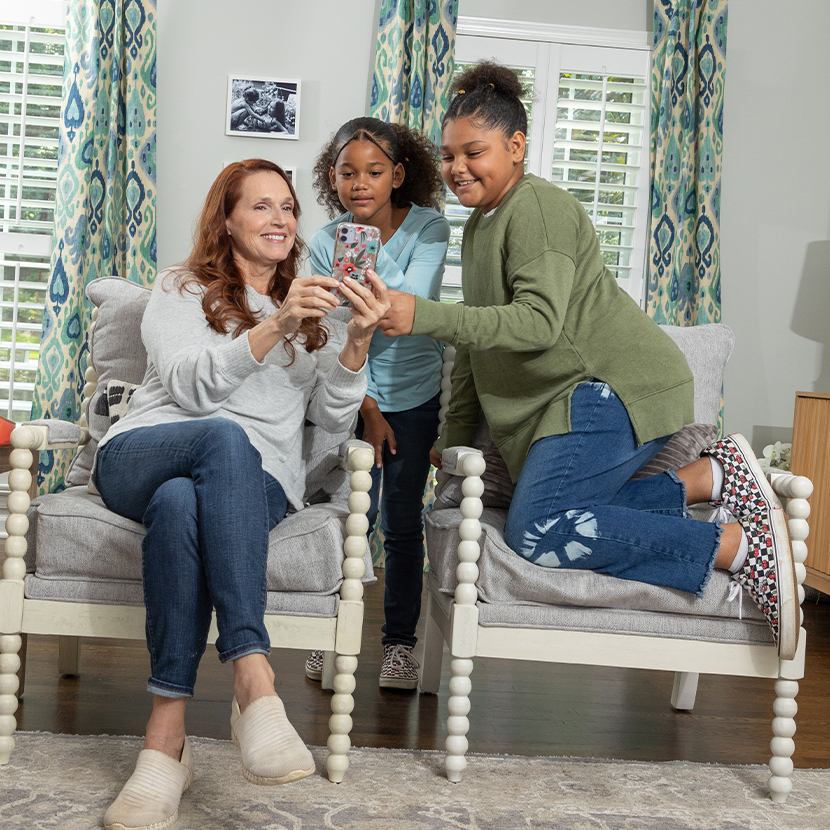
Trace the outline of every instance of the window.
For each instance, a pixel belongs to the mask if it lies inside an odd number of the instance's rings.
[[[30,414],[39,353],[43,312],[47,291],[53,228],[63,70],[64,32],[67,4],[62,0],[5,0],[0,11],[0,415],[16,421],[26,420]]]
[[[526,170],[549,180],[570,191],[583,204],[596,228],[605,262],[623,288],[642,306],[647,248],[649,172],[648,144],[650,55],[647,33],[546,26],[460,18],[456,48],[456,73],[480,59],[494,59],[518,71],[528,88],[527,108],[529,120]],[[450,301],[460,299],[460,244],[463,225],[469,212],[448,193],[446,212],[452,231],[442,296]]]

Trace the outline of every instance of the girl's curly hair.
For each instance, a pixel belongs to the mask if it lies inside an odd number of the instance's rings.
[[[521,98],[526,91],[516,71],[492,61],[482,61],[464,72],[451,84],[450,91],[453,97],[442,122],[442,126],[455,119],[467,117],[475,121],[478,126],[492,130],[500,130],[508,139],[517,131],[527,134],[527,114]]]
[[[300,209],[292,183],[282,168],[270,161],[259,159],[252,159],[227,165],[211,186],[199,218],[192,252],[178,274],[178,287],[181,292],[189,285],[197,284],[205,287],[202,306],[210,327],[216,331],[225,334],[232,330],[234,338],[254,327],[259,321],[248,306],[246,285],[234,261],[232,242],[225,223],[240,200],[244,181],[249,176],[258,172],[275,172],[286,182],[294,202],[293,215],[299,217]],[[298,234],[288,257],[277,265],[268,288],[269,297],[277,305],[284,300],[296,275],[300,256],[306,247]],[[316,318],[306,318],[295,333],[285,339],[284,346],[293,363],[294,355],[293,341],[299,337],[309,353],[326,345],[328,337],[327,329]]]
[[[393,205],[403,207],[411,203],[423,207],[435,207],[443,193],[443,182],[440,173],[437,149],[425,135],[413,131],[403,125],[387,123],[372,117],[360,117],[348,121],[332,137],[318,156],[313,169],[313,185],[317,195],[317,201],[326,208],[331,219],[346,211],[330,181],[329,174],[342,150],[352,141],[372,141],[395,164],[402,163],[405,175],[402,185],[392,191],[391,198]]]

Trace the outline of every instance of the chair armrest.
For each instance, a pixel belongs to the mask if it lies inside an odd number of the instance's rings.
[[[469,619],[477,618],[477,612],[474,608],[478,595],[476,583],[479,573],[477,564],[480,554],[481,525],[479,520],[483,510],[481,496],[485,490],[481,477],[487,467],[482,452],[476,449],[467,447],[449,447],[442,452],[442,473],[463,476],[462,488],[463,498],[459,508],[463,517],[459,527],[458,565],[456,569],[456,574],[458,582],[455,593],[456,608],[453,613],[470,615]]]
[[[15,448],[33,451],[49,451],[67,449],[75,449],[89,442],[89,429],[64,421],[44,419],[37,421],[27,422],[16,427],[13,431],[11,437],[11,443]],[[12,459],[12,467],[16,466]]]
[[[813,482],[805,476],[796,476],[789,472],[772,469],[766,473],[776,494],[784,500],[788,519],[788,525],[798,587],[799,604],[803,604],[804,596],[803,583],[807,575],[805,564],[808,552],[806,542],[809,532],[808,519],[811,509],[807,500],[813,493]]]
[[[482,476],[486,466],[484,461],[483,454],[480,450],[470,447],[459,446],[447,448],[443,451],[441,459],[443,472],[449,475],[468,476]]]
[[[362,602],[363,590],[362,578],[365,570],[363,558],[366,551],[368,524],[367,513],[370,506],[369,492],[372,486],[371,469],[374,462],[374,449],[369,443],[350,438],[340,446],[340,463],[342,468],[351,472],[350,481],[350,494],[348,498],[349,515],[346,520],[346,537],[344,541],[344,557],[342,565],[344,580],[340,589],[340,599],[347,602]],[[353,653],[342,649],[355,647],[354,642],[347,646],[344,640],[339,651],[343,653]],[[355,655],[359,650],[359,641],[356,648]]]
[[[339,450],[339,464],[342,469],[350,472],[354,472],[359,470],[369,472],[374,462],[374,449],[372,445],[367,442],[357,439],[348,439],[341,444]]]

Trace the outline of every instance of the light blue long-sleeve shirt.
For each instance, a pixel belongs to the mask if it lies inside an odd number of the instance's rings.
[[[443,344],[426,336],[405,336],[390,338],[377,329],[372,338],[366,370],[368,384],[367,395],[375,399],[382,412],[398,412],[414,408],[434,397],[440,390]],[[449,224],[443,215],[432,209],[413,205],[400,227],[380,250],[375,270],[389,288],[436,301],[440,299],[440,290],[449,235]],[[336,228],[339,223],[355,221],[349,212],[330,222],[315,232],[309,245],[311,273],[327,275],[331,272]]]

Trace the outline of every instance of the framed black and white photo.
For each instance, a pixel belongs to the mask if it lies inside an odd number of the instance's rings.
[[[226,123],[226,134],[279,139],[298,139],[300,104],[300,81],[268,78],[247,78],[230,75],[228,82],[228,93]]]

